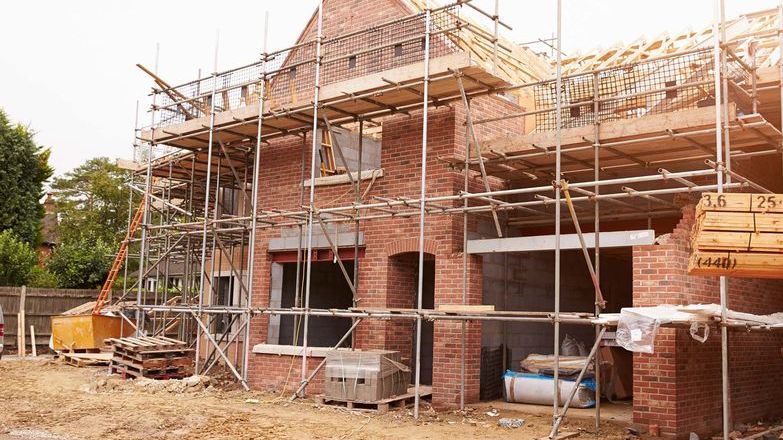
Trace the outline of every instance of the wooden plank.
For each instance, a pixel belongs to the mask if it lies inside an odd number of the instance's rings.
[[[748,250],[752,252],[776,252],[780,253],[783,252],[783,234],[767,233],[750,233],[750,245]]]
[[[26,357],[26,329],[25,325],[26,317],[26,286],[22,286],[20,295],[19,306],[19,311],[17,320],[18,330],[17,334],[18,340],[18,350],[21,357]]]
[[[770,230],[764,229],[759,230],[756,225],[754,213],[746,212],[739,213],[731,212],[726,212],[706,211],[697,217],[696,231],[726,231],[749,232],[761,231],[770,232],[783,232],[783,217],[779,220],[781,221],[780,230],[775,229],[774,223],[770,224]]]
[[[712,193],[703,193],[701,198],[697,206],[697,215],[709,211],[742,212],[771,213],[783,213],[783,194],[736,193],[726,193],[722,194]]]
[[[693,239],[692,246],[695,251],[749,251],[752,233],[746,232],[730,232],[700,231]]]
[[[451,304],[441,304],[436,307],[437,311],[449,313],[455,312],[457,313],[461,312],[476,313],[492,312],[496,310],[494,305],[473,305]]]
[[[32,356],[37,358],[37,349],[35,337],[35,333],[34,326],[30,324],[30,335]]]
[[[700,231],[694,238],[692,245],[695,251],[724,251],[757,252],[783,253],[783,234],[769,233],[739,232],[730,232]]]
[[[783,255],[774,253],[744,253],[722,252],[708,252],[696,251],[691,255],[688,266],[688,274],[693,275],[722,276],[783,279]]]
[[[747,193],[728,193],[720,194],[712,192],[708,193],[703,193],[696,207],[697,216],[702,212],[713,211],[740,212],[752,212],[751,205],[752,207],[753,194]]]

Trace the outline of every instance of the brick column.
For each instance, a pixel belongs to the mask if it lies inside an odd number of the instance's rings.
[[[691,338],[687,329],[662,328],[657,335],[654,354],[634,354],[634,422],[644,426],[657,425],[662,436],[669,438],[687,438],[692,431],[704,437],[721,431],[721,378],[719,329],[713,327],[707,341],[702,344]],[[687,275],[691,231],[694,223],[694,206],[690,204],[683,209],[683,217],[672,233],[658,239],[662,244],[633,248],[633,306],[652,306],[660,304],[699,304],[719,302],[719,278]],[[783,408],[779,403],[783,397],[779,382],[783,377],[783,360],[779,352],[783,339],[783,334],[747,333],[729,331],[729,370],[732,411],[735,422],[749,422],[783,416]],[[729,278],[729,308],[761,315],[783,310],[783,284],[778,280]]]
[[[437,320],[434,327],[433,370],[433,405],[438,408],[455,408],[459,406],[460,399],[461,359],[461,321],[453,321]],[[436,260],[435,306],[442,304],[462,304],[463,266],[461,252],[452,254],[439,256]],[[480,388],[481,322],[471,321],[466,323],[465,372],[465,403],[474,403],[479,401]],[[482,266],[481,257],[470,256],[468,260],[468,292],[466,304],[477,305],[482,304],[482,285],[481,280]]]

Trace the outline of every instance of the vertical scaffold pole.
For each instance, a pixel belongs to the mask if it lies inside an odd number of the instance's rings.
[[[157,99],[157,91],[152,97],[151,126],[151,138],[147,155],[147,167],[145,179],[145,188],[143,210],[141,228],[141,241],[139,255],[139,275],[144,274],[145,264],[145,254],[147,246],[147,230],[149,222],[151,218],[149,211],[149,199],[148,195],[151,191],[152,178],[152,162],[153,150],[155,143],[155,119]],[[142,305],[144,288],[144,278],[138,280],[136,306]],[[139,307],[136,311],[136,333],[141,336],[142,328],[142,311]],[[160,46],[156,42],[155,66],[154,68],[156,76],[158,72]]]
[[[728,69],[727,61],[728,57],[727,49],[721,49],[721,66],[722,92],[723,99],[722,103],[723,125],[723,136],[725,167],[727,174],[725,175],[726,183],[730,184],[732,181],[731,169],[732,171],[731,156],[731,151],[730,128],[728,119],[729,115]],[[721,0],[720,5],[720,34],[721,42],[726,42],[727,38],[725,20],[725,2]],[[755,71],[752,72],[755,78]]]
[[[207,251],[207,242],[209,218],[209,210],[211,183],[211,175],[213,150],[216,97],[217,75],[219,40],[219,32],[216,32],[216,36],[212,80],[212,88],[210,101],[210,114],[207,157],[207,164],[205,188],[205,199],[204,204],[201,251],[199,295],[198,302],[198,313],[195,319],[202,320],[204,289],[207,280],[205,278],[205,271]],[[203,325],[197,328],[196,338],[195,373],[199,373],[200,362],[201,334]],[[209,280],[211,286],[213,281]]]
[[[724,165],[723,161],[722,116],[722,61],[721,36],[720,32],[722,0],[715,0],[714,5],[713,36],[713,59],[715,110],[716,138],[715,144],[716,150],[716,164],[717,192],[722,194],[724,181],[723,177]],[[721,364],[722,386],[722,422],[723,432],[722,436],[724,440],[729,440],[730,412],[729,384],[728,371],[728,330],[725,324],[727,316],[727,281],[725,276],[721,276],[719,282],[721,314]]]
[[[250,226],[251,227],[248,251],[248,262],[249,270],[247,274],[247,296],[245,329],[243,350],[244,354],[242,374],[245,381],[248,381],[248,367],[250,352],[250,322],[253,315],[250,311],[252,304],[253,283],[255,266],[255,248],[257,232],[257,225],[259,190],[259,177],[261,161],[261,144],[263,121],[266,74],[268,31],[269,14],[266,10],[265,16],[259,92],[258,118],[253,171],[251,219]]]
[[[467,209],[469,205],[467,197],[463,203],[463,207],[466,208],[463,212],[463,247],[462,251],[463,255],[462,292],[462,304],[465,305],[467,301],[468,279],[468,255],[467,251],[468,237],[468,213]],[[461,355],[460,378],[460,410],[464,411],[465,399],[465,363],[466,341],[466,321],[461,320]],[[468,126],[466,123],[465,136],[465,151],[464,174],[463,188],[466,193],[469,191],[470,139]],[[465,109],[466,113],[471,110],[466,106]]]
[[[358,299],[359,261],[360,222],[359,216],[360,212],[358,206],[354,213],[356,217],[354,238],[353,277],[354,295],[352,301],[353,307],[357,307],[359,298]],[[358,128],[358,154],[357,177],[355,184],[355,201],[356,205],[362,204],[362,196],[361,192],[363,148],[364,120],[360,118]],[[355,333],[351,332],[351,350],[355,349],[356,343],[356,338]],[[355,319],[351,322],[356,323]]]
[[[139,102],[137,99],[135,109],[134,135],[133,142],[134,153],[133,157],[135,163],[138,159],[138,152],[139,146],[138,142],[139,122]],[[128,267],[130,259],[130,253],[128,250],[124,263],[124,272],[123,281],[122,298],[125,298],[127,294],[127,289]],[[133,214],[133,190],[128,187],[128,205],[127,230],[129,230]],[[134,184],[134,171],[128,171],[128,184]]]
[[[318,10],[316,46],[314,74],[314,86],[312,139],[310,184],[310,189],[307,226],[306,269],[304,304],[305,312],[303,322],[304,326],[303,335],[301,376],[302,384],[307,381],[307,351],[309,323],[309,305],[311,285],[313,225],[314,215],[316,160],[318,145],[318,114],[320,83],[321,54],[323,15],[323,0],[319,0]]]
[[[431,21],[431,10],[429,0],[426,1],[425,20],[424,64],[422,131],[422,153],[420,192],[419,245],[418,272],[417,297],[417,310],[422,311],[424,261],[424,248],[426,188],[428,113],[429,89],[429,64]],[[416,316],[416,354],[415,377],[414,418],[418,419],[420,410],[421,342],[422,320],[420,313]]]
[[[599,117],[600,107],[599,103],[600,93],[600,73],[593,73],[593,104],[594,126],[594,180],[596,183],[593,190],[595,195],[594,204],[594,271],[600,287],[600,258],[601,254],[600,245],[600,202],[598,196],[600,192],[599,177],[600,179],[600,121]],[[596,390],[595,419],[595,427],[597,433],[600,429],[601,407],[601,387],[600,364],[600,341],[594,358],[594,370]],[[595,289],[595,302],[594,311],[596,319],[601,312],[601,297],[600,290]],[[603,334],[603,328],[597,324],[595,327],[595,337],[600,338]]]
[[[493,26],[494,24],[493,35],[493,73],[497,73],[498,53],[499,26],[499,0],[495,0],[494,5]]]
[[[780,93],[779,97],[782,104],[783,104],[783,0],[781,0],[778,7],[779,11],[778,18],[779,24],[778,35],[779,33],[778,48],[779,63],[779,87]],[[782,110],[780,118],[781,127],[783,128],[783,112]],[[781,158],[782,160],[781,165],[783,168],[783,154]],[[783,149],[783,139],[781,142],[781,149]]]
[[[554,335],[553,339],[554,367],[553,424],[558,416],[560,393],[559,385],[560,325],[560,275],[561,219],[561,193],[560,189],[561,171],[561,134],[562,116],[561,112],[562,104],[561,99],[562,79],[561,50],[562,31],[561,26],[562,0],[557,0],[557,22],[556,26],[557,38],[556,43],[557,47],[556,52],[556,161],[556,173],[554,186],[555,194],[555,251],[554,274]]]

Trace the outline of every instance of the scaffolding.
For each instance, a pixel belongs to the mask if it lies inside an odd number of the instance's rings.
[[[213,74],[174,87],[157,80],[152,92],[151,125],[137,131],[139,165],[128,185],[146,206],[141,237],[133,240],[139,267],[135,283],[125,283],[121,299],[136,296],[136,328],[150,335],[173,334],[196,345],[196,372],[204,375],[221,364],[247,389],[252,319],[263,316],[293,316],[303,335],[300,385],[292,398],[302,395],[320,368],[308,372],[308,337],[310,317],[352,318],[352,325],[335,347],[341,346],[363,320],[406,320],[415,322],[415,417],[419,416],[422,321],[447,320],[461,322],[461,408],[465,405],[466,322],[473,321],[536,322],[554,325],[554,390],[552,439],[556,436],[573,396],[560,408],[558,377],[561,323],[594,326],[596,338],[589,357],[592,361],[607,324],[602,318],[600,222],[679,216],[675,195],[748,189],[771,192],[732,168],[732,160],[781,154],[781,132],[758,112],[760,92],[776,90],[780,84],[760,85],[754,47],[783,38],[778,32],[759,31],[739,41],[726,39],[722,0],[715,0],[714,28],[703,45],[626,64],[563,72],[561,44],[561,1],[557,1],[557,36],[554,40],[555,78],[511,78],[503,73],[500,58],[522,63],[498,35],[502,26],[496,1],[492,14],[465,0],[436,8],[424,3],[421,12],[336,37],[323,35],[323,0],[315,17],[315,37],[282,50],[267,52],[266,34],[260,61],[218,73],[216,44]],[[422,308],[426,218],[457,215],[463,218],[462,304],[467,304],[469,218],[475,215],[492,222],[498,237],[509,235],[509,228],[554,227],[554,310],[550,312],[512,311],[441,311]],[[371,220],[418,218],[418,272],[415,309],[364,308],[358,304],[360,225]],[[363,185],[362,150],[363,131],[390,115],[422,118],[420,193],[366,197],[372,184]],[[441,158],[464,175],[464,189],[454,194],[428,195],[427,142],[429,108],[460,104],[465,109],[465,157]],[[255,307],[258,237],[283,228],[295,228],[297,234],[295,307]],[[273,138],[301,138],[300,200],[297,210],[259,205],[262,181],[263,151]],[[353,192],[353,202],[344,205],[315,203],[321,133],[336,134],[339,129],[359,131],[359,167],[352,173],[335,135],[330,146]],[[595,288],[595,310],[583,313],[560,311],[562,220],[573,221]],[[310,308],[315,232],[324,236],[353,297],[351,309]],[[725,276],[720,281],[723,411],[723,437],[730,432],[727,331],[731,328],[766,330],[763,326],[746,326],[727,319],[728,287]],[[474,119],[472,99],[493,95],[533,96],[533,108],[495,118]],[[477,134],[478,127],[499,120],[534,119],[536,129],[515,139],[513,145],[485,145]],[[353,228],[353,273],[343,262],[332,225]],[[673,129],[667,116],[674,112],[700,122]],[[631,125],[647,120],[635,131],[612,134],[611,124]],[[466,7],[490,22],[486,28],[467,18]],[[584,237],[592,233],[595,252],[590,256]],[[592,221],[592,232],[582,233],[579,221]],[[600,429],[600,397],[595,405],[596,430]],[[470,191],[469,182],[476,178],[485,190]],[[348,65],[355,80],[341,82]],[[594,366],[600,396],[599,362]],[[511,182],[503,189],[490,182]],[[309,148],[310,170],[304,169]]]

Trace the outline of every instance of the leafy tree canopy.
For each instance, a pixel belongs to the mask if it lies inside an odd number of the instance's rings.
[[[26,126],[11,124],[6,114],[0,108],[0,231],[11,229],[23,241],[33,246],[38,245],[40,238],[40,222],[45,212],[39,201],[44,195],[43,183],[51,177],[53,171],[49,164],[50,150],[37,145],[34,140],[34,133]]]
[[[93,239],[86,237],[65,241],[57,247],[47,262],[47,269],[57,277],[59,287],[68,288],[95,288],[100,286],[104,281],[113,261],[113,248],[101,239]]]
[[[26,243],[16,236],[12,230],[6,230],[0,233],[0,286],[18,286],[26,284],[30,276],[31,272],[36,265],[37,259],[35,251]]]
[[[127,228],[128,204],[128,189],[125,185],[124,172],[106,157],[92,158],[80,166],[60,177],[54,179],[52,186],[61,220],[59,227],[60,237],[63,243],[75,242],[86,238],[99,240],[114,247],[123,239]]]

